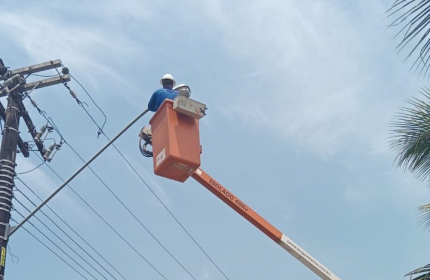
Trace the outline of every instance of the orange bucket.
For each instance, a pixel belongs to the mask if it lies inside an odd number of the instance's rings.
[[[173,111],[173,101],[166,99],[151,119],[150,123],[152,131],[152,141],[153,155],[154,173],[160,176],[182,182],[188,179],[191,175],[201,164],[200,158],[201,150],[199,135],[199,121],[193,118],[177,112]]]

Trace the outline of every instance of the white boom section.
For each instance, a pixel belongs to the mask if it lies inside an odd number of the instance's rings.
[[[315,273],[320,277],[325,280],[342,280],[327,268],[315,259],[312,256],[286,236],[283,233],[281,239],[278,244],[296,258],[303,264]]]

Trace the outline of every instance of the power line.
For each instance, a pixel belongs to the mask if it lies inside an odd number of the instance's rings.
[[[69,255],[47,236],[41,231],[30,221],[28,221],[30,225],[31,225],[41,234],[47,239],[56,247],[68,257],[76,264],[86,272],[92,277],[97,280],[93,275],[80,264]],[[16,212],[23,218],[25,218],[16,208],[15,211]],[[86,279],[88,278],[83,277]]]
[[[151,263],[135,248],[117,231],[93,208],[90,204],[86,201],[69,185],[67,185],[72,192],[88,207],[114,232],[136,253],[153,269],[159,274],[162,278],[167,280],[167,278]],[[58,178],[64,182],[66,181],[54,170],[48,165],[46,165]],[[41,159],[41,158],[36,152],[35,154]]]
[[[95,262],[105,271],[112,277],[115,279],[118,279],[114,276],[102,265],[92,256],[67,233],[54,221],[42,210],[41,209],[41,213],[51,221],[60,231],[64,234],[76,245],[87,255]],[[27,196],[20,190],[16,188],[33,206],[37,207],[37,205]],[[28,187],[21,179],[17,177],[17,179]],[[83,259],[79,254],[78,255]],[[102,275],[102,277],[106,278]],[[95,269],[94,266],[93,269]],[[75,251],[74,252],[77,254]]]
[[[153,265],[141,254],[126,240],[104,219],[81,197],[78,195],[87,206],[95,213],[121,238],[125,242],[149,265],[161,276],[165,279],[167,280],[167,278]],[[46,117],[45,113],[35,106],[47,120],[48,122],[52,122],[52,119]],[[63,184],[63,186],[68,186],[76,195],[77,193],[67,184]],[[140,117],[147,112],[147,110],[138,116]],[[55,128],[60,135],[62,134],[57,130],[59,129],[54,126]],[[23,222],[21,222],[15,229],[23,224]],[[26,221],[30,218],[28,217],[23,219]],[[63,137],[62,136],[62,141],[66,142]],[[43,206],[43,203],[42,206],[39,206],[35,209],[37,209]],[[53,171],[53,170],[49,165],[48,167]],[[36,154],[39,158],[39,159],[43,160],[42,159]],[[60,177],[63,182],[65,182],[61,177]],[[34,214],[35,211],[34,211],[30,214]],[[133,124],[129,124],[130,127]],[[118,136],[115,137],[119,137],[119,134]],[[101,153],[102,151],[98,152]],[[14,231],[13,229],[12,234]]]
[[[93,103],[99,110],[103,115],[105,119],[103,124],[100,129],[100,132],[102,132],[105,125],[107,121],[107,117],[105,113],[104,112],[95,101],[91,96],[83,85],[71,74],[69,75],[73,78],[72,79],[76,81],[84,91],[91,100]]]
[[[56,256],[60,259],[77,273],[82,277],[87,280],[89,279],[87,278],[82,274],[74,267],[72,265],[59,255],[47,245],[39,239],[33,234],[24,226],[23,225],[23,229],[40,243],[46,248],[50,251]],[[16,223],[18,223],[17,221],[12,218],[10,219]]]
[[[202,247],[194,238],[182,224],[178,219],[168,208],[162,201],[160,198],[147,183],[140,175],[130,162],[124,156],[114,144],[113,146],[129,166],[145,185],[157,199],[167,211],[179,225],[191,239],[206,256],[218,270],[227,280],[229,280],[229,279],[216,263],[215,263],[205,250]],[[105,136],[109,141],[109,139],[105,133],[102,134]]]
[[[33,74],[28,75],[26,78],[32,75],[35,76],[40,77],[44,77],[49,78],[58,76],[56,75],[58,74],[48,75],[44,75],[32,73]]]
[[[158,240],[155,236],[137,217],[125,204],[100,177],[89,165],[88,168],[98,179],[108,190],[118,201],[132,216],[151,236],[174,260],[192,279],[197,280],[174,255]],[[39,111],[43,112],[42,115],[60,136],[62,140],[85,164],[85,161],[75,149],[68,143],[59,130],[52,119],[52,118],[48,117],[46,113],[36,106],[35,106]],[[103,133],[101,129],[99,130]],[[90,114],[87,112],[86,110],[87,114]],[[39,155],[38,156],[40,159]]]
[[[103,274],[102,275],[98,269],[97,269],[86,260],[78,253],[57,234],[51,229],[43,222],[36,216],[33,216],[44,226],[55,236],[73,252],[79,257],[88,265],[94,270],[101,276],[105,279],[107,280],[107,279]],[[31,212],[28,208],[15,197],[15,200],[25,209],[29,212]],[[28,199],[18,188],[17,190],[22,194]],[[96,279],[98,278],[96,278],[87,271],[88,273]],[[32,203],[36,206],[31,200],[28,200]],[[42,213],[46,216],[43,212]]]
[[[101,113],[103,114],[104,118],[104,122],[101,127],[97,124],[98,129],[99,127],[98,136],[103,132],[103,129],[107,121],[107,116],[90,95],[83,85],[74,77],[70,74],[70,75],[80,86],[88,96]],[[69,87],[66,81],[63,82],[64,85],[69,91],[73,98],[77,100],[78,105],[82,107],[82,108],[93,121],[94,122],[96,122],[89,112],[87,111],[83,105],[87,103],[81,102],[77,97],[73,90]],[[61,77],[61,75],[57,68],[55,69],[60,77]]]
[[[225,278],[229,280],[229,279],[221,269],[212,259],[208,254],[202,247],[194,238],[182,224],[178,219],[168,208],[162,201],[160,198],[147,183],[140,175],[137,171],[133,166],[119,150],[114,144],[113,146],[129,166],[145,185],[157,199],[178,224],[205,255]],[[103,135],[109,140],[109,139],[105,133],[103,131]]]
[[[140,175],[137,171],[133,166],[114,144],[112,145],[121,156],[128,165],[157,199],[171,216],[198,247],[223,276],[228,280],[230,280],[226,275],[221,269],[209,255],[195,239],[182,224],[178,219],[168,208],[162,201],[159,197],[147,183]],[[103,130],[89,113],[83,106],[82,107],[93,122],[98,128],[100,133],[104,135],[107,140],[110,141],[110,139]],[[82,85],[78,82],[88,95],[89,94]],[[96,104],[96,102],[90,97],[92,101]],[[100,111],[100,106],[96,105]]]
[[[24,174],[29,173],[37,169],[44,164],[45,164],[45,161],[42,162],[42,163],[30,170],[23,172],[16,173],[17,175],[21,175]]]
[[[139,223],[142,228],[146,230],[157,243],[172,257],[175,261],[189,276],[195,280],[197,279],[185,268],[185,267],[161,242],[156,237],[140,220],[125,204],[99,176],[89,165],[88,167],[92,172],[98,179],[108,190],[117,200],[135,220]],[[66,142],[66,146],[67,144],[84,163],[85,163],[85,161],[76,151],[71,145]]]
[[[63,219],[48,205],[46,205],[49,210],[59,219],[72,231],[89,247],[100,257],[113,269],[125,280],[127,279],[105,258],[92,246],[77,232]],[[41,201],[43,201],[27,184],[18,177],[15,177],[31,192]]]
[[[12,253],[11,247],[8,243],[8,247],[7,250],[9,254],[12,258],[12,262],[15,263],[15,258],[17,261],[16,263],[20,262],[19,261],[19,257]]]
[[[230,280],[198,242],[194,238],[182,224],[178,219],[167,207],[146,182],[139,174],[136,170],[115,145],[113,145],[116,150],[126,162],[129,166],[140,179],[169,213],[185,232],[211,262],[227,280]],[[143,224],[125,205],[101,179],[94,171],[91,167],[87,166],[93,173],[111,193],[139,223],[159,244],[187,273],[190,277],[195,278],[168,250]],[[45,112],[41,110],[36,106],[38,110],[42,115],[61,137],[65,144],[69,146],[76,155],[84,162],[86,162],[69,143],[64,138],[55,124],[52,119],[47,117]],[[77,99],[76,96],[67,84],[68,83],[64,82],[65,87],[69,90],[73,97],[76,98],[79,104],[90,118],[95,124],[99,130],[99,134],[103,134],[110,142],[110,138],[104,133],[103,128],[98,125],[98,124],[88,111],[82,106],[82,102]],[[94,100],[90,97],[92,101],[103,114],[105,117],[104,113]],[[77,81],[87,94],[89,95],[85,88]],[[58,69],[57,72],[59,74]]]

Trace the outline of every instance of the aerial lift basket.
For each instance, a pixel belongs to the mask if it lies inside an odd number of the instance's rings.
[[[200,165],[200,159],[201,149],[199,135],[199,121],[194,117],[189,116],[174,110],[174,102],[170,100],[166,99],[151,119],[150,123],[152,130],[152,146],[153,152],[154,174],[181,182],[187,180]]]

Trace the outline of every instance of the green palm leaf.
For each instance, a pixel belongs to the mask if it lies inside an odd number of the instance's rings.
[[[422,267],[415,270],[411,272],[406,274],[405,276],[410,276],[410,279],[413,280],[430,280],[430,264],[427,265]]]
[[[410,46],[406,60],[412,57],[415,57],[411,69],[415,68],[416,71],[421,69],[419,73],[426,76],[430,74],[430,30],[428,27],[430,23],[430,0],[397,0],[388,11],[388,17],[396,17],[389,27],[399,29],[395,37],[400,38],[400,42],[397,47],[401,51]]]
[[[415,98],[406,101],[412,108],[402,108],[396,119],[392,124],[393,129],[390,136],[390,147],[396,154],[395,161],[399,167],[409,170],[422,180],[426,181],[430,187],[430,89],[424,88],[420,91],[423,96],[423,100]],[[418,207],[419,217],[419,221],[425,229],[430,229],[430,204]]]
[[[392,124],[393,129],[390,136],[390,148],[395,151],[396,155],[395,161],[399,167],[402,167],[409,170],[413,173],[417,175],[417,177],[430,183],[429,177],[430,173],[430,90],[424,87],[421,92],[426,100],[421,100],[414,98],[407,101],[412,108],[402,108],[401,111]]]
[[[424,228],[430,230],[430,204],[426,204],[418,207],[419,216],[418,220],[419,219],[420,224],[422,224]]]

